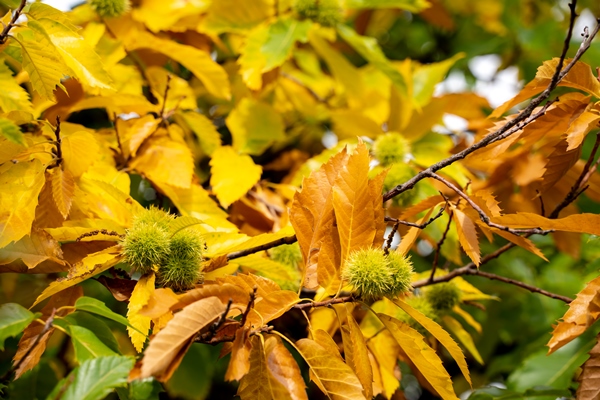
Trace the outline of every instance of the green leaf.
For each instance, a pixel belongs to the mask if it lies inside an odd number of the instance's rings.
[[[273,142],[284,139],[284,125],[282,117],[269,105],[250,98],[243,98],[226,119],[226,123],[233,137],[233,147],[237,152],[253,155],[261,155]]]
[[[406,96],[407,92],[406,83],[403,76],[386,57],[378,44],[376,39],[369,37],[359,35],[351,28],[341,24],[337,26],[337,30],[341,37],[361,55],[365,59],[386,75],[398,89],[402,95]]]
[[[66,65],[71,69],[77,79],[83,84],[91,88],[106,89],[111,89],[111,78],[104,69],[101,59],[80,35],[58,21],[46,18],[42,18],[37,21],[40,27],[45,31]]]
[[[163,391],[162,385],[158,381],[153,378],[148,378],[141,380],[137,380],[130,382],[127,388],[117,388],[116,391],[120,400],[159,400],[159,393]],[[196,380],[203,375],[195,375],[189,380],[191,381]],[[203,373],[206,365],[202,365]]]
[[[9,337],[13,337],[23,332],[23,331],[39,314],[35,314],[18,304],[14,303],[7,303],[0,306],[0,350],[4,351],[4,341]]]
[[[115,355],[116,353],[105,345],[92,331],[81,326],[71,325],[68,330],[70,334],[75,352],[75,357],[80,364],[90,359],[105,356]]]
[[[102,302],[94,298],[83,296],[78,299],[75,304],[75,309],[88,312],[102,316],[106,318],[114,321],[137,330],[137,329],[130,325],[127,319],[121,315],[116,313],[111,310]]]
[[[19,127],[10,120],[5,118],[0,118],[0,134],[9,140],[13,142],[18,144],[25,145],[24,136]],[[0,97],[0,106],[2,101]]]
[[[30,102],[28,93],[21,87],[13,77],[12,72],[6,64],[0,60],[0,84],[2,88],[0,92],[0,109],[7,113],[16,110],[33,113],[33,108],[31,102]]]
[[[509,376],[507,380],[507,387],[512,390],[519,391],[523,391],[537,385],[542,385],[558,389],[565,389],[569,388],[573,379],[575,372],[589,356],[588,352],[596,342],[595,338],[587,342],[585,342],[579,338],[548,356],[546,350],[541,350],[532,354],[523,361]]]
[[[346,7],[351,9],[370,8],[400,8],[413,13],[417,13],[429,7],[430,5],[428,1],[424,0],[346,0]]]
[[[66,316],[64,319],[70,325],[83,327],[89,330],[111,350],[116,353],[120,352],[118,343],[114,335],[111,330],[104,321],[86,312],[82,312],[76,311]]]
[[[531,399],[540,400],[554,400],[563,397],[568,398],[571,396],[571,392],[567,390],[562,390],[543,388],[541,387],[527,390],[523,393],[518,393],[510,390],[493,387],[487,387],[480,389],[474,390],[468,398],[468,400],[527,400]]]
[[[129,372],[135,363],[133,357],[119,356],[105,356],[88,360],[80,365],[75,371],[73,382],[65,391],[62,400],[99,400],[111,393],[114,388],[121,387],[126,385]]]

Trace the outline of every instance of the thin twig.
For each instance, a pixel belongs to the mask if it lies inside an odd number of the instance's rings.
[[[257,246],[247,249],[234,252],[227,254],[227,260],[230,260],[243,257],[252,254],[285,244],[292,244],[297,241],[296,234],[291,236],[285,237]]]
[[[250,299],[246,308],[241,318],[240,323],[241,326],[245,325],[248,315],[251,309],[253,308],[255,300],[257,296],[257,293],[258,287],[254,285],[253,290],[250,294]]]
[[[60,166],[63,160],[62,145],[62,140],[60,134],[61,132],[60,117],[58,114],[56,117],[56,128],[54,131],[56,139],[54,142],[55,146],[53,153],[55,157],[54,163],[47,168],[50,169]]]
[[[384,254],[387,256],[389,254],[389,250],[392,244],[394,236],[396,233],[398,229],[400,223],[396,222],[393,226],[389,234],[384,247]]]
[[[442,216],[442,215],[445,210],[446,206],[445,205],[440,208],[440,209],[436,215],[432,217],[427,221],[421,224],[419,224],[412,222],[396,219],[397,218],[387,217],[387,216],[384,218],[386,222],[392,222],[396,224],[407,225],[405,226],[415,227],[420,229],[424,229],[429,225]]]
[[[302,310],[309,308],[314,308],[330,306],[336,304],[338,304],[355,301],[355,297],[351,296],[346,296],[334,298],[327,300],[316,302],[312,301],[307,303],[302,303],[294,305],[293,308]]]
[[[429,171],[426,175],[441,182],[454,191],[468,203],[479,215],[481,220],[488,226],[508,232],[517,235],[520,233],[537,234],[546,234],[552,231],[550,230],[544,230],[539,228],[523,229],[515,229],[492,222],[485,212],[465,193],[455,185],[439,175]]]
[[[125,162],[126,162],[124,154],[124,152],[118,129],[117,121],[119,119],[116,113],[113,113],[113,123],[115,131],[116,137],[121,158]]]
[[[168,93],[170,89],[170,83],[172,78],[172,74],[167,74],[167,80],[165,89],[163,97],[163,103],[161,108],[160,115],[159,113],[161,119],[165,120],[165,110],[167,102],[168,94]]]
[[[230,298],[227,303],[226,308],[215,323],[211,325],[210,330],[210,332],[214,335],[217,331],[225,323],[227,315],[230,311],[233,300]]]
[[[200,343],[214,345],[221,343],[228,342],[233,342],[235,339],[235,335],[223,335],[223,336],[207,338],[199,337],[195,341]],[[247,335],[250,336],[256,335],[262,333],[268,333],[274,330],[274,326],[264,326],[253,330]]]
[[[7,38],[10,31],[16,24],[16,22],[19,18],[26,4],[26,0],[21,0],[19,6],[15,11],[10,21],[7,25],[5,25],[3,30],[0,34],[0,44],[4,44],[5,43]]]
[[[427,177],[428,175],[448,166],[459,160],[463,159],[472,153],[487,146],[492,143],[503,139],[515,133],[544,114],[549,105],[548,103],[533,115],[534,110],[543,102],[547,100],[552,92],[556,87],[569,72],[585,52],[589,49],[591,42],[598,32],[600,28],[599,20],[597,20],[597,25],[591,33],[586,27],[584,38],[577,52],[567,66],[563,70],[561,61],[560,61],[550,82],[544,91],[538,96],[531,100],[530,104],[515,117],[500,128],[484,137],[482,140],[451,156],[432,165],[419,173],[403,184],[397,186],[389,191],[383,196],[383,200],[386,201],[401,193],[412,188],[420,181]],[[574,24],[574,18],[572,14],[568,37],[570,38]],[[561,55],[560,60],[564,60],[569,46],[566,44]]]

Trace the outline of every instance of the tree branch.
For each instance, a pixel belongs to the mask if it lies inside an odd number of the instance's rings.
[[[445,210],[446,206],[444,206],[446,205],[442,206],[438,213],[427,221],[421,224],[419,224],[390,217],[385,216],[387,217],[384,218],[386,222],[392,222],[396,224],[407,225],[405,226],[415,227],[420,229],[424,229],[425,228],[432,223],[437,219],[440,218]]]
[[[7,25],[5,25],[3,30],[0,34],[0,44],[4,44],[5,43],[9,33],[12,28],[16,25],[16,21],[19,19],[26,4],[26,0],[21,0],[19,6],[15,11],[10,21]]]
[[[339,297],[335,298],[331,298],[331,299],[318,302],[312,302],[297,304],[291,308],[303,310],[309,308],[315,308],[350,302],[357,300],[351,295],[347,296]]]
[[[285,237],[257,246],[247,249],[234,252],[227,254],[227,260],[230,260],[243,257],[252,254],[285,244],[292,244],[297,241],[296,234],[291,236]]]

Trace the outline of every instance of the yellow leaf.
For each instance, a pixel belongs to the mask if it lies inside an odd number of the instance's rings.
[[[19,43],[22,47],[23,68],[29,75],[33,88],[43,99],[54,100],[54,91],[57,86],[62,89],[66,90],[62,84],[61,80],[65,74],[69,73],[70,69],[64,62],[58,51],[54,46],[42,26],[35,21],[28,21],[29,32],[25,31],[21,31],[17,33]]]
[[[464,213],[460,210],[454,208],[452,212],[452,218],[456,225],[459,241],[463,249],[476,266],[480,264],[480,252],[475,223]]]
[[[548,354],[552,353],[579,336],[600,318],[600,276],[588,283],[584,289],[578,293],[576,299],[569,304],[569,309],[554,328],[551,338],[547,345],[549,348]]]
[[[380,126],[374,121],[368,117],[354,110],[348,109],[340,109],[342,110],[337,110],[330,115],[333,122],[335,132],[342,138],[347,138],[359,136],[365,136],[370,138],[374,138],[382,132]]]
[[[369,191],[373,206],[374,214],[373,219],[376,231],[374,240],[373,247],[378,248],[382,247],[384,243],[385,237],[384,237],[387,227],[385,220],[385,212],[382,192],[383,190],[383,185],[387,172],[386,170],[369,181]]]
[[[374,212],[368,184],[369,158],[368,151],[365,145],[361,143],[354,154],[350,155],[346,167],[339,172],[333,187],[333,206],[339,233],[342,252],[342,265],[351,252],[372,246],[376,233],[373,220]]]
[[[370,361],[366,341],[357,323],[349,311],[347,315],[347,325],[342,327],[342,336],[344,344],[344,353],[346,362],[353,370],[361,382],[363,389],[363,393],[367,399],[373,398],[373,372]],[[353,305],[348,305],[348,308],[353,308]]]
[[[33,108],[27,93],[17,82],[13,77],[10,70],[3,61],[0,61],[0,82],[2,86],[2,91],[0,91],[0,109],[7,113],[14,110],[18,110],[33,113]]]
[[[175,118],[181,126],[179,119],[183,120],[183,125],[187,125],[195,135],[199,142],[203,152],[210,157],[216,149],[221,146],[221,137],[212,121],[202,114],[195,112],[180,112],[175,114]]]
[[[139,148],[146,139],[156,132],[161,121],[161,119],[155,118],[153,115],[149,114],[139,118],[126,120],[118,119],[116,128],[118,131],[121,138],[122,147],[125,154],[123,154],[126,158],[130,156],[135,157]]]
[[[234,202],[246,194],[259,180],[262,173],[262,168],[254,163],[249,155],[239,155],[229,146],[223,146],[214,151],[213,156],[210,162],[211,168],[211,185],[222,206],[226,208]]]
[[[12,145],[16,144],[22,146],[27,146],[25,138],[18,125],[16,125],[14,121],[10,119],[0,117],[0,137],[2,136],[11,142]],[[1,104],[1,98],[0,101]]]
[[[239,153],[245,153],[253,155],[260,155],[274,142],[284,139],[284,125],[282,117],[268,104],[248,98],[243,98],[229,115],[226,120],[226,124],[231,132],[233,140],[233,148]]]
[[[133,17],[137,20],[143,22],[151,31],[155,32],[172,29],[176,27],[176,23],[182,18],[193,15],[199,15],[207,10],[211,3],[211,1],[202,0],[190,2],[170,2],[166,3],[160,0],[144,0],[140,3],[140,7],[135,7],[132,11]]]
[[[471,336],[462,326],[457,320],[448,315],[441,317],[445,325],[463,345],[471,354],[475,359],[478,362],[482,365],[484,364],[483,360],[476,347]]]
[[[160,135],[164,132],[162,128],[159,128],[159,132],[141,146],[135,159],[130,164],[131,168],[136,169],[139,173],[144,175],[153,182],[159,182],[181,188],[189,188],[191,184],[194,167],[193,157],[188,146],[182,143],[172,140],[166,135]]]
[[[128,195],[120,190],[115,186],[109,183],[94,179],[88,177],[87,173],[80,178],[79,187],[85,194],[85,198],[89,208],[89,212],[93,215],[101,219],[106,219],[114,221],[122,227],[129,227],[134,214],[142,208],[140,204]]]
[[[65,168],[76,178],[82,175],[93,164],[97,157],[99,150],[99,146],[95,138],[91,133],[84,131],[80,131],[69,134],[62,137],[62,149]]]
[[[245,256],[231,261],[241,266],[243,272],[250,272],[272,280],[284,289],[295,290],[301,279],[300,272],[295,268],[256,254]]]
[[[218,298],[210,297],[191,304],[176,314],[172,320],[151,340],[142,360],[140,379],[153,377],[162,382],[167,381],[177,367],[195,335],[205,329],[222,315],[225,310],[225,306]]]
[[[0,248],[4,247],[10,243],[19,240],[31,231],[31,226],[35,216],[35,210],[38,203],[38,196],[44,185],[45,181],[44,167],[39,160],[35,159],[28,162],[22,162],[12,165],[9,163],[0,168],[0,195]]]
[[[63,259],[63,255],[59,243],[47,233],[40,229],[33,229],[30,233],[18,241],[10,244],[4,248],[0,248],[0,265],[8,264],[20,258],[24,264],[31,270],[44,261],[49,260],[62,265],[67,264]]]
[[[248,2],[239,2],[235,0],[222,0],[215,2],[213,1],[208,9],[206,17],[200,25],[200,30],[210,35],[218,35],[225,32],[243,33],[274,15],[274,0],[259,0]]]
[[[425,328],[430,333],[444,346],[457,363],[463,375],[469,384],[472,386],[469,370],[463,353],[460,348],[452,338],[440,325],[409,305],[401,299],[397,298],[394,303]]]
[[[56,281],[51,283],[36,299],[32,306],[33,307],[50,296],[84,281],[98,274],[107,270],[122,261],[121,249],[121,245],[116,245],[95,253],[89,254],[79,262],[73,265],[69,271],[68,275],[64,278],[60,278]]]
[[[167,112],[177,108],[184,110],[194,109],[197,107],[196,100],[194,93],[187,81],[177,76],[170,73],[165,69],[160,67],[152,66],[145,69],[145,75],[152,90],[153,95],[158,101],[158,105]],[[163,105],[166,88],[169,74],[170,75],[169,88],[167,95],[166,105]]]
[[[158,112],[158,108],[147,100],[144,96],[118,93],[120,94],[109,96],[105,96],[89,97],[81,100],[74,105],[69,110],[69,112],[73,112],[87,109],[98,108],[105,108],[109,115],[134,112],[140,115],[144,115],[151,112]]]
[[[103,229],[109,232],[115,232],[119,235],[125,234],[125,230],[124,227],[110,220],[100,219],[86,219],[84,220],[73,220],[65,221],[62,227],[54,228],[46,228],[45,230],[56,240],[60,242],[72,242],[78,239],[83,242],[90,241],[116,241],[120,240],[119,236],[100,233]],[[82,237],[85,234],[91,233],[96,231],[98,234]]]
[[[422,229],[415,227],[411,227],[406,234],[402,237],[401,241],[396,250],[399,253],[403,255],[407,255],[409,251],[412,247],[421,233]],[[432,207],[423,217],[416,221],[417,224],[421,224],[429,219],[433,211]]]
[[[140,310],[147,304],[155,289],[155,274],[152,272],[141,277],[136,284],[129,300],[128,307],[127,318],[131,326],[135,328],[127,327],[128,334],[134,347],[138,353],[142,351],[145,342],[147,338],[147,334],[150,328],[151,319],[149,317],[139,314]]]
[[[458,400],[453,388],[451,379],[447,371],[445,370],[439,357],[425,342],[422,336],[415,330],[394,318],[388,316],[384,314],[378,314],[379,319],[381,320],[408,357],[429,383],[435,389],[442,399],[447,400]]]
[[[105,89],[111,89],[111,80],[108,74],[104,69],[101,59],[79,34],[73,31],[58,21],[45,18],[42,18],[36,21],[39,25],[48,35],[51,41],[66,64],[82,84],[90,88]],[[31,25],[32,21],[28,21],[28,25]],[[91,90],[93,93],[98,91]]]
[[[590,357],[583,365],[581,374],[577,380],[580,382],[576,395],[578,400],[592,400],[600,398],[600,337],[597,336],[597,344],[589,351]]]
[[[458,305],[453,308],[454,312],[460,316],[472,327],[479,333],[481,334],[482,333],[482,329],[481,324],[474,319],[469,313],[461,309],[459,305]]]
[[[134,35],[130,35],[130,40],[126,43],[126,47],[130,50],[134,50],[140,48],[148,48],[165,55],[180,63],[192,72],[204,85],[209,92],[215,96],[222,99],[229,99],[231,96],[230,86],[227,74],[223,68],[213,60],[208,52],[203,51],[191,46],[180,44],[170,40],[161,39],[147,32],[139,31]]]
[[[52,178],[52,190],[53,198],[58,209],[65,220],[69,214],[71,208],[75,187],[75,185],[72,174],[67,170],[63,170],[61,167],[53,169]]]
[[[365,399],[362,392],[363,388],[358,378],[351,369],[341,358],[336,350],[337,355],[332,353],[312,339],[300,339],[296,344],[296,348],[307,363],[312,373],[312,377],[316,384],[333,400]]]

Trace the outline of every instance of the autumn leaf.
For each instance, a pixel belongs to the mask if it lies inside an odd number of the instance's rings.
[[[506,214],[502,216],[492,218],[493,222],[513,228],[537,228],[571,232],[588,233],[596,235],[600,235],[600,216],[589,213],[574,214],[563,218],[551,219],[535,214],[526,212],[521,212],[514,214]]]
[[[225,376],[225,380],[230,381],[236,380],[240,381],[243,377],[249,373],[252,365],[250,359],[253,347],[253,341],[249,338],[250,331],[250,327],[240,327],[236,332],[232,347],[230,361]]]
[[[470,352],[474,359],[482,365],[484,364],[483,360],[479,352],[476,347],[472,337],[471,336],[456,319],[448,315],[442,317],[443,322],[445,327],[455,336],[466,349]],[[466,312],[460,316],[467,315],[471,315]]]
[[[54,238],[44,231],[39,229],[34,228],[29,235],[25,236],[17,242],[12,243],[5,247],[0,249],[0,265],[10,264],[19,259],[23,262],[28,269],[34,269],[41,263],[48,260],[56,264],[63,266],[67,264],[63,257],[63,253],[58,242]]]
[[[231,132],[233,139],[233,147],[237,152],[242,154],[259,155],[263,153],[271,144],[284,138],[284,124],[280,115],[268,104],[246,98],[244,98],[230,114],[226,120],[226,124]]]
[[[359,326],[349,311],[347,315],[347,325],[341,327],[342,336],[344,345],[344,353],[347,364],[352,368],[362,385],[365,398],[369,399],[373,398],[373,372],[369,357],[369,353],[365,338],[362,333]]]
[[[0,61],[0,81],[2,84],[3,89],[0,95],[0,110],[6,113],[15,110],[19,110],[31,113],[33,114],[33,109],[27,93],[17,82],[13,77],[12,73],[6,64]],[[15,136],[6,135],[4,129],[0,128],[0,130],[6,137],[16,139]],[[22,137],[21,140],[16,140],[16,143],[24,144],[23,143]],[[0,126],[4,126],[4,124],[0,122]],[[8,122],[8,120],[3,120]]]
[[[54,168],[52,176],[52,190],[53,198],[58,209],[64,218],[66,219],[71,208],[75,189],[75,185],[72,174],[68,170],[64,171],[60,168]]]
[[[256,165],[248,155],[239,155],[230,146],[223,146],[214,151],[213,156],[210,163],[211,167],[211,185],[219,201],[223,207],[227,207],[247,193],[259,180],[262,172],[262,168]]]
[[[598,384],[600,377],[600,341],[598,341],[594,347],[589,351],[590,357],[582,366],[582,372],[578,379],[580,384],[577,390],[577,399],[584,400],[589,400],[598,399],[600,396],[600,385]]]
[[[281,290],[270,293],[258,300],[253,309],[256,314],[252,313],[248,319],[248,323],[257,328],[279,317],[289,310],[293,306],[301,301],[296,292],[285,290]]]
[[[184,354],[190,344],[190,340],[198,333],[204,329],[221,316],[225,308],[219,299],[210,297],[191,304],[175,315],[173,319],[153,338],[145,352],[141,363],[140,380],[152,376],[162,382],[168,380],[181,361]]]
[[[589,328],[600,316],[600,277],[589,282],[586,286],[569,305],[569,309],[554,328],[551,338],[547,345],[549,348],[548,355],[552,353],[579,336]]]
[[[581,147],[576,147],[570,150],[571,145],[566,140],[561,140],[555,147],[553,152],[548,156],[547,161],[542,179],[542,183],[540,191],[544,193],[553,187],[567,172],[577,161],[581,153]]]
[[[480,262],[480,252],[475,223],[464,213],[460,210],[455,208],[452,211],[452,220],[455,222],[460,243],[463,249],[476,266],[478,266]]]
[[[150,328],[151,319],[148,317],[140,314],[141,309],[147,304],[155,289],[155,273],[149,273],[151,274],[142,276],[138,281],[133,291],[129,300],[128,307],[127,318],[129,322],[134,329],[127,327],[128,333],[134,347],[139,354],[142,350],[147,337],[146,335]]]
[[[405,353],[432,386],[444,400],[448,399],[457,400],[458,398],[454,392],[451,379],[434,350],[429,347],[424,341],[423,337],[416,331],[405,324],[395,319],[384,314],[378,314],[379,319],[381,320]]]

